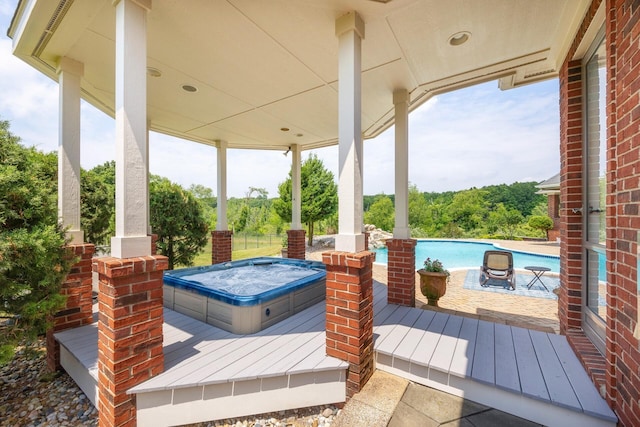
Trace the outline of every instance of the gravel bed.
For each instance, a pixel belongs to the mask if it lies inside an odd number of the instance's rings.
[[[42,339],[32,344],[18,347],[16,354],[12,361],[0,368],[0,427],[12,427],[98,426],[97,411],[86,396],[66,373],[62,372],[51,374],[46,370],[45,343]],[[340,411],[341,405],[326,405],[223,420],[188,425],[192,427],[329,427]]]

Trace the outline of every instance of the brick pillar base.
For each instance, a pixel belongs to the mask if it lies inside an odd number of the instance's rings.
[[[52,372],[60,369],[60,348],[54,337],[54,333],[67,329],[83,326],[93,322],[92,305],[92,259],[95,252],[95,246],[91,244],[68,245],[67,249],[80,259],[72,268],[61,288],[61,294],[67,297],[65,308],[56,314],[53,319],[53,327],[47,331],[46,337],[47,357],[47,369]]]
[[[158,234],[149,234],[149,235],[151,238],[151,255],[156,255],[157,253],[157,242],[159,239]]]
[[[416,287],[415,247],[418,242],[414,239],[389,239],[386,243],[388,250],[388,303],[411,307],[415,307]]]
[[[327,355],[336,357],[349,363],[346,385],[346,394],[348,399],[361,390],[373,373],[373,291],[372,266],[376,254],[366,251],[351,253],[334,251],[323,253],[323,261],[327,268],[326,289],[326,347]]]
[[[232,260],[232,238],[233,232],[229,230],[215,230],[211,232],[212,240],[212,264],[228,262]]]
[[[305,230],[287,230],[288,246],[287,257],[290,258],[305,260],[306,256],[306,243],[305,238],[306,234]]]
[[[136,417],[135,396],[125,393],[128,389],[162,372],[164,368],[163,343],[163,299],[162,282],[163,272],[168,266],[168,259],[163,256],[148,256],[139,258],[122,259],[109,257],[93,259],[93,268],[99,275],[98,376],[99,398],[98,402],[99,422],[100,426],[123,426],[135,425]]]

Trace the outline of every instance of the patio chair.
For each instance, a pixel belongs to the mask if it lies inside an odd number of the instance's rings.
[[[498,250],[489,250],[484,253],[483,265],[481,266],[481,270],[479,280],[481,286],[487,287],[489,280],[493,279],[497,280],[506,281],[510,286],[512,290],[515,290],[516,282],[515,272],[513,266],[513,256],[511,252]]]

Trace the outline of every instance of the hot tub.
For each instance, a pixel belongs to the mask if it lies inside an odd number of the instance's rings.
[[[261,330],[323,300],[326,295],[326,268],[321,262],[281,258],[261,257],[201,267],[193,267],[164,272],[164,306],[181,313],[236,334],[250,334]]]

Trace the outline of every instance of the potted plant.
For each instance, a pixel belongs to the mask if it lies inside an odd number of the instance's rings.
[[[441,261],[437,259],[433,260],[427,258],[424,262],[423,268],[418,270],[417,272],[420,276],[420,287],[422,294],[428,299],[428,305],[434,306],[438,306],[438,301],[446,292],[446,285],[450,276],[449,271],[445,269]]]

